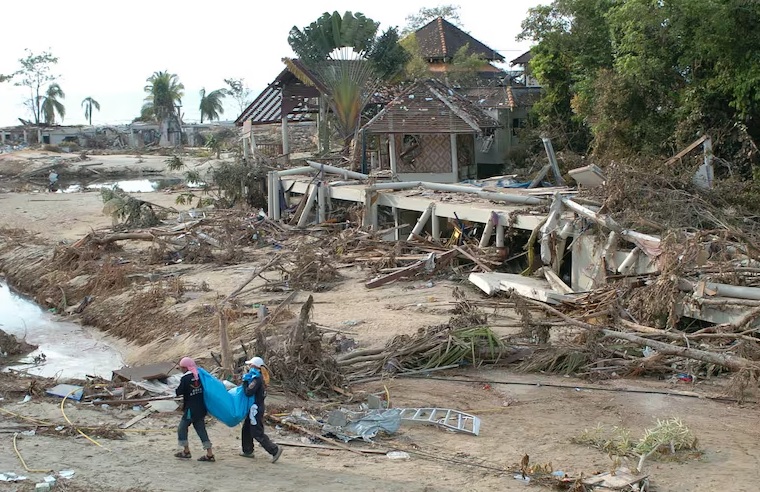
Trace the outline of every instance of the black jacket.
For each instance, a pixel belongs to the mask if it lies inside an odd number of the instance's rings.
[[[194,380],[193,373],[188,373],[181,378],[180,383],[176,390],[176,396],[183,396],[183,416],[192,420],[206,417],[207,411],[203,397],[203,387],[200,380]]]

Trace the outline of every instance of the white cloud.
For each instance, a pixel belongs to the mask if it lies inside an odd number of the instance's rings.
[[[381,23],[381,29],[404,25],[406,16],[438,3],[414,0],[315,2],[311,0],[296,0],[276,2],[219,0],[214,2],[178,2],[134,0],[122,3],[85,0],[56,1],[39,0],[31,4],[20,2],[4,2],[2,9],[3,26],[0,33],[0,74],[15,71],[26,47],[36,52],[48,49],[61,60],[55,70],[60,76],[59,82],[66,94],[67,124],[85,123],[81,100],[89,95],[100,102],[102,110],[93,114],[93,123],[121,123],[130,121],[139,114],[145,81],[154,71],[165,70],[178,74],[186,89],[183,102],[186,121],[198,119],[198,91],[204,86],[208,91],[222,87],[224,78],[243,77],[256,95],[284,68],[280,58],[293,55],[286,41],[291,26],[306,26],[328,10],[360,12]],[[461,21],[468,32],[509,59],[529,46],[515,41],[527,9],[542,2],[538,0],[514,0],[502,2],[469,0],[461,3]],[[22,104],[26,92],[8,83],[0,84],[0,126],[18,124],[18,117],[29,118]],[[239,108],[227,100],[225,118],[235,119]]]

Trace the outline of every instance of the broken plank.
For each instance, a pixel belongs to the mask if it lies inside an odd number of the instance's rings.
[[[456,245],[455,249],[461,254],[468,259],[474,262],[479,268],[485,272],[492,272],[493,270],[481,261],[461,247]]]
[[[127,429],[129,428],[138,422],[146,418],[156,411],[152,408],[148,408],[127,422],[118,426],[122,429]]]
[[[424,268],[427,260],[416,262],[413,264],[398,271],[371,280],[365,284],[365,287],[369,289],[379,287],[381,286],[408,276]],[[438,268],[439,265],[456,256],[460,252],[456,249],[452,249],[442,254],[434,254],[435,268]]]
[[[297,442],[277,441],[275,444],[290,447],[309,448],[327,450],[346,451],[346,449],[335,446],[301,443]],[[387,454],[388,450],[361,448],[350,448],[351,451],[357,451],[366,454]]]
[[[552,289],[561,294],[565,294],[565,295],[574,293],[573,289],[566,284],[551,268],[547,267],[542,268],[544,274],[547,281],[550,285]]]

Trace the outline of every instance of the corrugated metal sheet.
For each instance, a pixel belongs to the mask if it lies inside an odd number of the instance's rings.
[[[415,34],[421,53],[424,58],[436,60],[451,59],[458,50],[468,44],[468,54],[479,54],[489,61],[504,61],[504,57],[496,51],[479,41],[441,17],[438,17],[416,31]]]
[[[417,82],[393,100],[363,127],[369,133],[394,133],[427,134],[441,133],[450,134],[475,134],[486,128],[491,128],[499,126],[497,122],[466,99],[435,79]]]

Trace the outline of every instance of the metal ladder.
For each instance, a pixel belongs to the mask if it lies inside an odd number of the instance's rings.
[[[479,418],[469,414],[455,410],[438,408],[407,408],[401,410],[401,415],[402,423],[415,423],[432,425],[436,425],[454,431],[473,435],[477,436],[479,434],[480,422]]]

